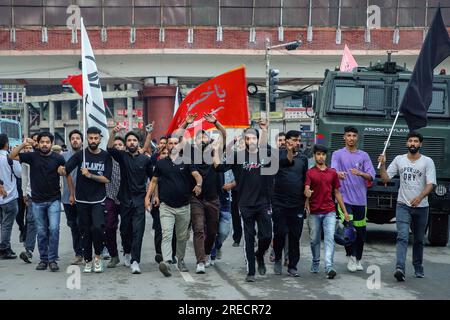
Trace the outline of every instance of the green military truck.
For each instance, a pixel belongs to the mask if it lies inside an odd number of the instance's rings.
[[[389,57],[387,62],[364,68],[357,68],[352,72],[326,71],[324,80],[315,96],[314,107],[315,117],[316,143],[324,144],[332,151],[344,147],[343,128],[351,124],[359,129],[359,148],[369,153],[375,169],[378,166],[377,157],[381,154],[412,72],[394,63]],[[424,143],[421,152],[434,160],[437,172],[437,186],[429,196],[430,208],[428,239],[431,245],[444,246],[448,243],[449,229],[448,217],[450,212],[450,119],[449,104],[450,76],[436,75],[433,82],[433,98],[428,114],[428,127],[417,130],[424,135]],[[394,178],[386,187],[378,176],[368,191],[368,205],[367,218],[369,222],[381,224],[394,222],[396,202],[400,179]],[[386,153],[388,166],[396,155],[407,153],[405,137],[409,131],[401,114],[394,130]]]

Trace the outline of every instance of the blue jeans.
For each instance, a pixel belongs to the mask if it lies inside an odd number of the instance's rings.
[[[397,204],[396,211],[396,220],[397,234],[396,253],[397,259],[396,268],[398,268],[405,272],[405,265],[408,243],[410,225],[412,230],[414,239],[413,246],[413,264],[415,271],[419,271],[423,272],[423,258],[424,238],[428,221],[428,217],[429,207],[412,207],[402,204]]]
[[[10,244],[12,230],[15,219],[18,212],[18,203],[16,199],[15,199],[5,204],[0,205],[0,220],[1,234],[0,251],[4,252],[11,249],[11,242]]]
[[[26,209],[26,239],[24,243],[25,250],[30,251],[28,252],[33,252],[35,247],[36,241],[36,237],[37,233],[36,224],[31,206],[31,202],[28,207]]]
[[[37,233],[38,247],[40,255],[40,260],[44,262],[55,262],[58,256],[59,236],[61,205],[60,200],[55,200],[57,201],[39,203],[31,202],[32,209],[37,229]]]
[[[216,250],[220,250],[224,242],[228,236],[231,230],[231,224],[232,216],[230,211],[220,211],[220,217],[218,231],[215,242],[213,248],[211,252],[211,258],[214,260],[216,256]]]
[[[309,229],[310,235],[310,240],[311,248],[313,259],[312,263],[314,269],[318,269],[320,261],[321,231],[323,227],[324,233],[325,257],[325,271],[327,272],[333,268],[334,250],[334,235],[336,227],[336,212],[330,212],[326,214],[310,214],[308,220]]]

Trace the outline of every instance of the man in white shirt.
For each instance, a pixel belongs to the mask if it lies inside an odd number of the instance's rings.
[[[407,251],[409,232],[411,227],[414,239],[413,250],[413,264],[415,271],[415,277],[420,278],[424,278],[423,258],[424,238],[427,226],[429,210],[428,195],[436,184],[436,172],[434,163],[432,159],[421,154],[419,151],[422,146],[423,137],[420,133],[410,132],[407,137],[406,147],[409,149],[407,154],[397,156],[389,166],[387,171],[385,165],[386,159],[384,155],[380,155],[379,160],[381,167],[380,173],[382,178],[385,183],[389,182],[396,175],[400,175],[400,185],[397,202],[396,212],[397,240],[397,257],[396,270],[394,276],[398,281],[405,281],[405,264]]]
[[[14,259],[18,256],[12,251],[10,242],[12,229],[18,210],[18,204],[17,200],[18,196],[16,177],[21,177],[21,167],[18,161],[14,161],[8,160],[9,141],[7,134],[0,134],[0,178],[3,182],[4,193],[0,197],[0,222],[1,228],[0,257],[2,259]]]

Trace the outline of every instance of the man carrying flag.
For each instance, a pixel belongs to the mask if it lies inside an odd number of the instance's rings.
[[[83,106],[84,113],[83,130],[83,134],[85,134],[86,124],[90,127],[98,127],[101,131],[101,136],[102,138],[100,148],[105,150],[109,135],[107,123],[103,96],[98,72],[95,59],[84,24],[83,19],[81,19],[81,33],[82,41],[81,45],[82,61]]]
[[[396,216],[398,234],[397,239],[397,261],[394,276],[398,281],[405,281],[405,264],[408,241],[409,229],[412,228],[414,238],[413,253],[413,263],[416,278],[424,278],[424,269],[422,263],[423,257],[424,237],[427,227],[427,222],[429,211],[429,206],[427,198],[436,183],[436,172],[434,163],[432,159],[419,153],[424,138],[421,134],[413,131],[427,125],[427,112],[432,101],[433,81],[433,70],[446,58],[450,55],[450,39],[442,18],[441,11],[439,6],[422,47],[393,126],[391,132],[398,118],[400,112],[402,112],[410,131],[407,137],[406,145],[408,149],[408,154],[397,156],[386,170],[385,165],[386,160],[385,153],[386,147],[378,160],[381,165],[380,173],[385,184],[396,175],[400,174],[400,186],[397,203]]]

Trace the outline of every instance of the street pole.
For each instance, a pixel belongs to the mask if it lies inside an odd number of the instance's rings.
[[[265,111],[268,115],[268,113],[270,110],[269,90],[270,85],[269,81],[270,65],[269,57],[270,47],[270,39],[268,38],[266,38],[265,43],[266,47],[265,48],[265,52],[266,72],[266,86],[265,105]]]

